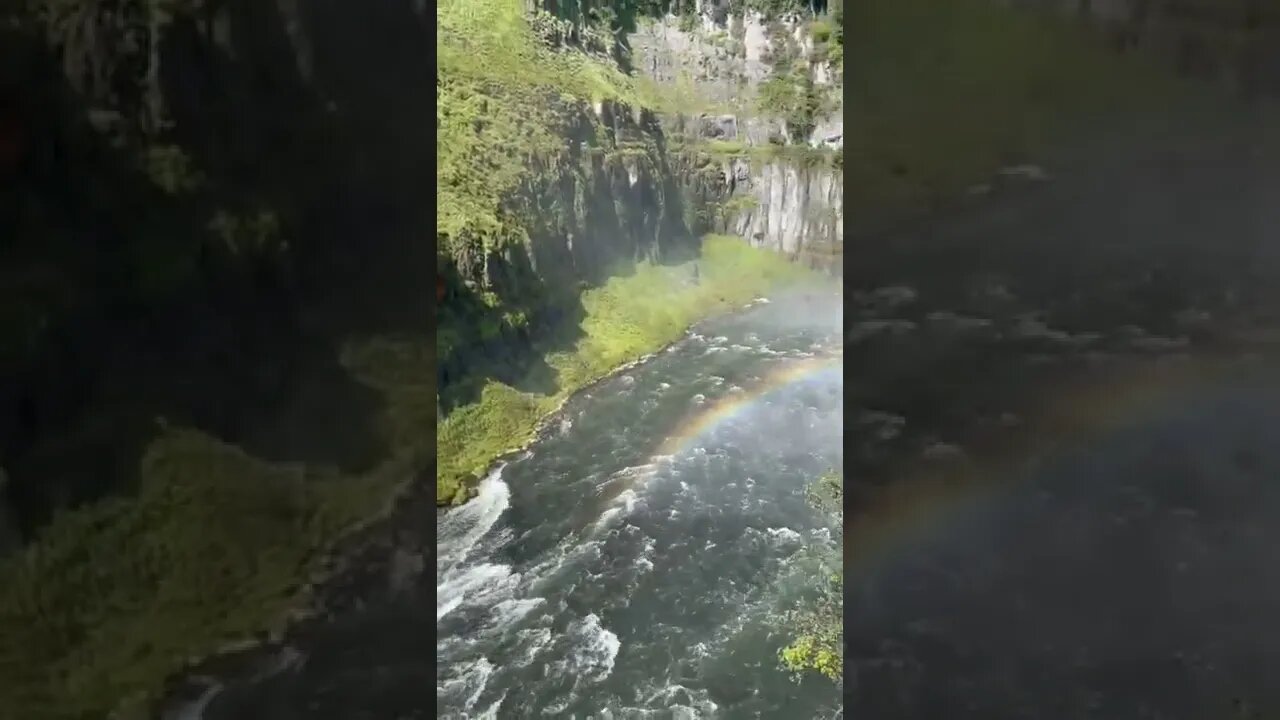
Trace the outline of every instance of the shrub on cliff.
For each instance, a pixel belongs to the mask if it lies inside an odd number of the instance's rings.
[[[780,652],[782,664],[787,669],[796,673],[817,672],[838,684],[842,684],[844,652],[843,619],[843,556],[841,551],[843,519],[843,476],[837,473],[829,473],[814,483],[809,490],[809,497],[813,506],[833,521],[835,550],[824,550],[824,562],[820,563],[823,574],[815,579],[814,591],[809,601],[788,614],[787,621],[795,639]]]

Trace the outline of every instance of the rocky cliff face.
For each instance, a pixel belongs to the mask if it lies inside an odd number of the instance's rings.
[[[663,260],[690,250],[694,241],[678,179],[669,161],[661,128],[651,113],[635,111],[624,105],[605,102],[575,109],[566,128],[566,148],[554,167],[539,168],[508,201],[511,213],[520,218],[528,236],[520,242],[486,249],[484,258],[467,249],[457,255],[457,269],[464,283],[488,289],[508,298],[545,291],[549,287],[571,287],[581,281],[602,282],[622,263]]]
[[[839,257],[829,258],[843,244],[843,179],[836,167],[812,167],[781,161],[767,162],[753,168],[749,162],[735,161],[725,170],[731,198],[746,198],[747,202],[733,209],[725,221],[725,231],[742,237],[755,245],[783,253],[793,258],[809,260],[833,271],[839,271]]]
[[[577,296],[584,283],[596,284],[639,261],[671,261],[695,255],[698,233],[709,229],[699,218],[699,194],[669,153],[661,126],[652,114],[609,102],[567,109],[566,147],[554,164],[535,169],[507,201],[507,211],[519,221],[524,234],[500,245],[461,238],[445,240],[452,246],[439,260],[438,273],[444,288],[437,317],[437,381],[441,399],[440,412],[473,398],[469,389],[454,397],[455,386],[462,380],[491,375],[515,385],[529,375],[538,355],[532,350],[537,341],[562,331],[578,309]]]
[[[552,161],[530,170],[518,189],[504,200],[504,210],[524,232],[499,243],[464,237],[440,239],[451,248],[441,259],[440,279],[444,286],[438,347],[441,412],[474,398],[475,389],[460,384],[472,377],[495,377],[513,385],[529,375],[537,358],[532,346],[571,320],[581,283],[597,283],[638,260],[674,260],[695,254],[699,235],[714,231],[740,235],[753,244],[817,266],[839,267],[835,252],[842,240],[842,189],[840,168],[832,161],[842,144],[839,106],[829,107],[801,134],[783,118],[758,111],[755,90],[772,78],[772,56],[784,39],[804,57],[815,49],[800,18],[783,18],[768,22],[760,14],[732,15],[721,5],[707,2],[690,25],[690,16],[642,20],[627,42],[631,54],[622,60],[655,84],[671,104],[718,108],[721,112],[668,112],[660,115],[609,102],[563,108],[564,150]],[[833,99],[839,95],[830,66],[816,61],[809,63],[809,81]],[[550,42],[581,42],[570,27],[548,27],[543,34]]]
[[[722,156],[714,159],[723,178],[718,185],[721,213],[716,226],[720,231],[740,235],[753,244],[835,270],[840,264],[838,253],[843,241],[843,180],[841,166],[833,160],[843,147],[842,97],[832,66],[815,56],[815,43],[804,21],[795,16],[769,20],[754,11],[733,17],[715,3],[704,3],[695,21],[669,16],[645,23],[629,38],[637,71],[668,87],[681,88],[703,101],[708,110],[663,118],[666,126],[693,143],[712,141]],[[807,81],[831,102],[800,132],[760,100],[761,87],[773,79],[781,43],[789,43],[807,67]],[[810,152],[786,152],[786,148],[807,148]]]

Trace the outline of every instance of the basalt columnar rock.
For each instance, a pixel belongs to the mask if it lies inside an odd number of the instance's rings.
[[[700,167],[709,177],[711,196],[705,200],[720,205],[715,224],[720,231],[741,236],[755,244],[836,272],[840,266],[843,240],[843,169],[838,158],[843,146],[842,91],[837,71],[814,37],[821,32],[812,20],[798,16],[768,17],[759,12],[719,13],[719,4],[707,3],[691,22],[673,15],[642,23],[629,38],[636,70],[658,83],[678,87],[685,85],[709,108],[688,120],[676,112],[664,118],[664,125],[676,132],[688,127],[693,153],[699,153],[698,143],[710,140]],[[785,99],[797,89],[810,93],[818,114],[798,125],[790,120]],[[777,96],[783,104],[769,103]]]
[[[712,231],[741,236],[746,242],[833,270],[838,267],[842,232],[842,178],[835,158],[841,141],[840,108],[828,106],[808,134],[780,147],[773,142],[788,137],[787,122],[760,109],[754,89],[772,78],[782,44],[830,102],[840,95],[834,72],[825,61],[803,59],[814,50],[807,21],[797,17],[769,18],[721,3],[702,3],[697,13],[636,19],[635,30],[626,36],[624,62],[664,95],[652,110],[616,100],[566,104],[553,122],[565,143],[554,159],[528,168],[518,186],[500,200],[511,231],[509,239],[455,235],[441,238],[444,286],[442,328],[437,382],[444,393],[484,366],[500,377],[526,378],[536,360],[531,348],[574,312],[572,299],[583,284],[595,285],[636,260],[664,261],[693,255],[699,236]],[[536,22],[548,44],[582,52],[591,23],[557,5],[554,18]]]

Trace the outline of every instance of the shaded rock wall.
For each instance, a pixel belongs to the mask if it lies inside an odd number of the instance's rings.
[[[507,208],[526,233],[517,240],[496,246],[477,243],[457,246],[439,261],[445,291],[438,320],[449,340],[438,355],[437,384],[443,397],[441,411],[474,399],[478,378],[494,377],[511,386],[549,391],[550,383],[529,388],[529,378],[538,376],[540,354],[533,347],[558,338],[556,348],[569,349],[581,308],[577,298],[584,287],[601,283],[641,261],[668,262],[692,257],[697,251],[699,234],[710,229],[701,219],[700,196],[690,192],[681,164],[669,153],[662,127],[653,114],[610,102],[565,108],[565,151],[546,167],[533,168],[520,188],[507,200]]]
[[[0,10],[0,147],[0,462],[10,474],[6,494],[25,532],[33,531],[55,510],[133,488],[141,452],[160,429],[159,418],[204,430],[262,457],[363,469],[385,450],[373,436],[376,394],[342,367],[341,346],[349,337],[401,333],[426,336],[429,319],[422,279],[429,271],[430,136],[432,63],[427,8],[408,0],[362,5],[322,0],[233,0],[170,5],[140,0],[68,0]],[[345,416],[344,429],[322,419]]]

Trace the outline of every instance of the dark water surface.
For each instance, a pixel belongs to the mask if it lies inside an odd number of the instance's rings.
[[[1280,338],[1280,254],[1274,172],[1189,144],[1176,150],[1154,148],[1111,157],[1096,170],[1014,190],[977,210],[923,225],[911,233],[863,244],[845,279],[850,297],[846,354],[848,531],[846,716],[871,719],[1264,718],[1280,714]]]

